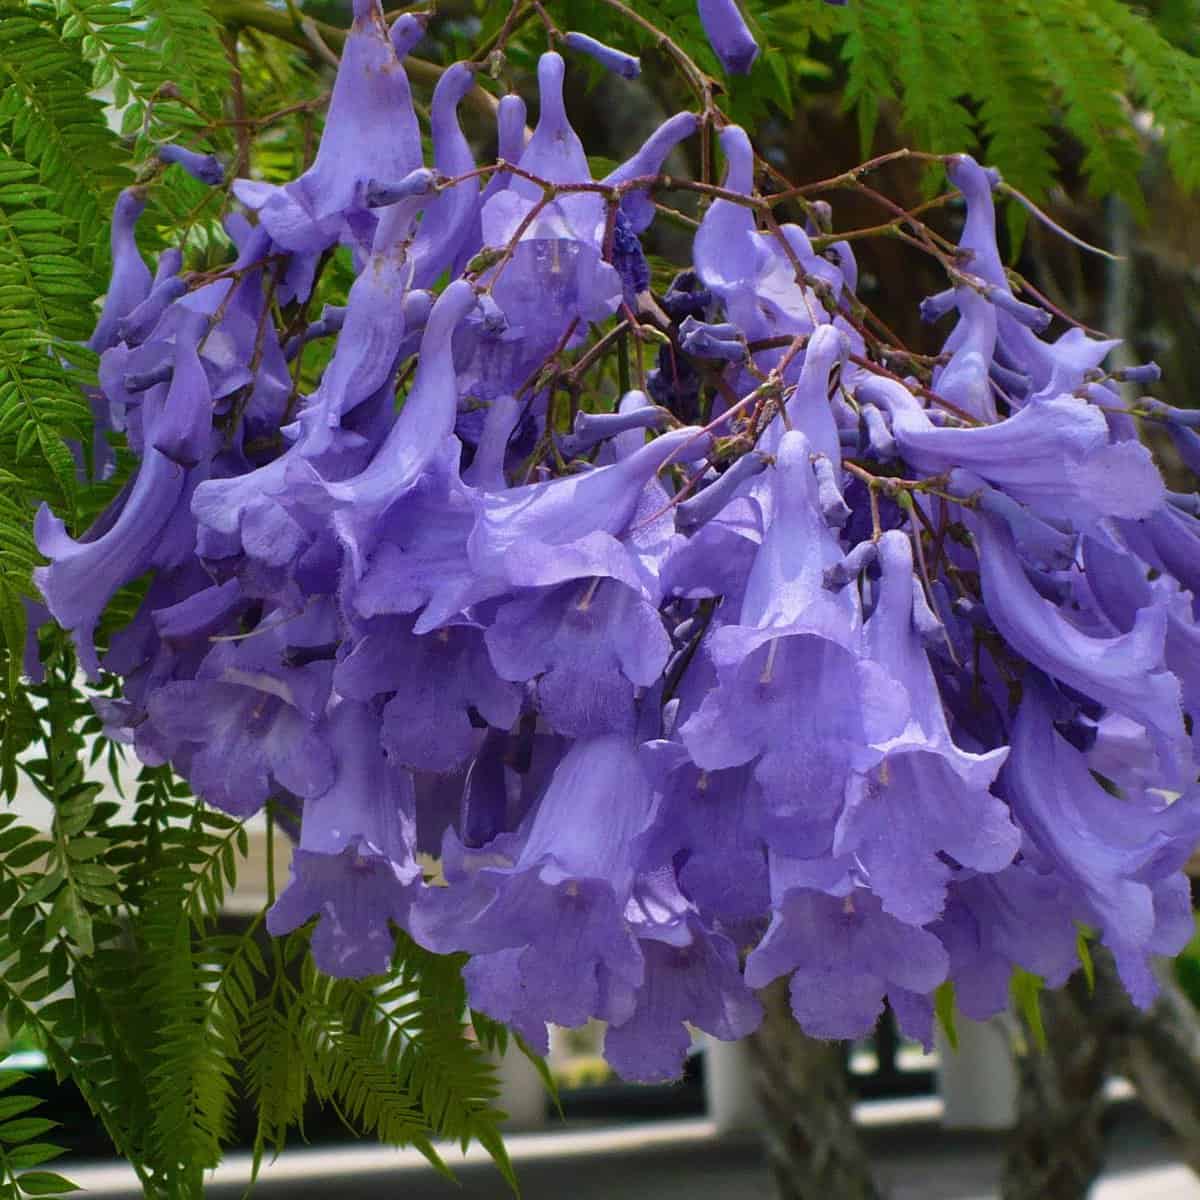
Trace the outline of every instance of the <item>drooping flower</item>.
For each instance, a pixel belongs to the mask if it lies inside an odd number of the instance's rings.
[[[415,858],[416,836],[412,775],[388,763],[380,749],[373,712],[367,706],[344,701],[335,708],[329,722],[329,741],[336,749],[334,775],[327,789],[304,802],[298,848],[293,852],[290,881],[266,915],[267,930],[276,937],[289,932],[317,914],[320,918],[310,940],[314,961],[319,969],[333,976],[358,978],[387,972],[395,944],[389,920],[404,928],[413,898],[422,886],[422,871]]]
[[[631,1015],[634,990],[643,978],[643,957],[623,918],[639,865],[634,854],[651,809],[651,793],[630,739],[611,735],[576,742],[559,764],[537,805],[516,834],[502,835],[475,852],[464,848],[450,832],[442,851],[447,889],[432,889],[412,917],[413,937],[434,951],[467,950],[475,956],[464,972],[472,1005],[545,1044],[544,1022],[578,1026],[594,1015],[619,1022]],[[622,1003],[603,1003],[601,968],[606,988]]]

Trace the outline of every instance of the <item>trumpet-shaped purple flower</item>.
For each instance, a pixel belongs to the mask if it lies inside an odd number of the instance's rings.
[[[438,952],[466,949],[475,956],[464,972],[471,1005],[545,1042],[538,1028],[548,1021],[573,1027],[596,1015],[619,1022],[632,1014],[632,990],[643,980],[643,958],[624,918],[638,866],[635,849],[649,817],[652,796],[631,741],[616,735],[577,741],[560,762],[538,804],[516,834],[502,835],[478,851],[465,850],[449,832],[442,854],[448,889],[432,889],[412,915],[412,932],[417,941]],[[620,999],[620,1004],[603,1004],[601,970],[607,990]]]
[[[804,871],[792,873],[793,863],[773,854],[771,865],[773,908],[770,928],[746,960],[745,977],[747,985],[758,989],[781,975],[791,974],[790,992],[792,1012],[806,1033],[819,1038],[857,1038],[870,1032],[882,1010],[884,995],[894,989],[917,994],[930,994],[946,977],[949,965],[946,951],[934,933],[904,923],[884,912],[875,896],[861,887],[842,895],[830,895],[793,880],[795,875],[804,881]]]
[[[1040,860],[1063,876],[1078,917],[1098,927],[1106,944],[1112,949],[1125,985],[1136,1002],[1145,1007],[1158,991],[1145,958],[1151,942],[1167,942],[1159,952],[1177,953],[1191,936],[1190,922],[1173,921],[1172,896],[1159,893],[1156,886],[1178,872],[1191,853],[1200,834],[1200,813],[1193,795],[1169,804],[1137,804],[1113,797],[1092,778],[1085,757],[1054,730],[1054,708],[1044,685],[1029,681],[1013,728],[1013,754],[1004,774],[1014,813]],[[1163,918],[1171,928],[1156,931],[1156,927]],[[1177,944],[1171,944],[1172,931],[1177,935]]]
[[[1061,608],[1040,596],[1024,572],[1009,529],[992,516],[973,517],[971,527],[979,554],[981,582],[988,615],[1011,647],[1049,674],[1092,699],[1143,724],[1153,738],[1172,780],[1181,772],[1182,716],[1179,681],[1163,666],[1166,614],[1156,606],[1140,609],[1132,629],[1116,637],[1095,637],[1081,631]]]
[[[481,629],[468,623],[446,625],[431,634],[413,635],[410,621],[387,619],[374,623],[336,668],[333,684],[341,695],[360,701],[394,693],[384,706],[377,736],[392,762],[419,771],[446,771],[456,769],[475,752],[476,732],[468,715],[472,709],[496,728],[507,729],[517,718],[521,705],[521,691],[499,678],[489,663]]]
[[[112,271],[101,314],[88,345],[90,349],[99,353],[115,344],[118,324],[146,299],[152,286],[152,277],[137,247],[135,232],[137,222],[145,207],[144,192],[138,188],[126,188],[120,195],[114,208],[110,237],[111,245]]]
[[[302,255],[316,255],[337,240],[347,219],[366,215],[366,189],[374,182],[390,183],[402,179],[421,165],[421,143],[407,77],[385,29],[378,0],[355,0],[353,23],[340,62],[324,130],[314,164],[297,180],[280,188],[239,180],[234,193],[251,208],[258,208],[261,221],[277,245]]]
[[[537,707],[552,728],[570,736],[583,737],[612,732],[633,734],[635,689],[651,687],[660,676],[670,654],[670,643],[658,611],[634,589],[617,580],[598,577],[525,592],[502,604],[487,629],[486,642],[493,666],[502,678],[520,682],[537,679]]]
[[[902,455],[917,469],[933,474],[958,467],[973,472],[1044,518],[1056,522],[1068,520],[1081,529],[1107,516],[1134,518],[1147,516],[1162,503],[1164,487],[1147,449],[1135,441],[1112,442],[1103,414],[1091,404],[1070,396],[1033,401],[1005,420],[989,425],[961,428],[935,427],[903,386],[881,378],[865,386],[867,396],[878,395],[891,411],[893,432]]]
[[[644,979],[633,994],[633,1013],[621,1022],[610,1024],[605,1034],[604,1055],[624,1079],[648,1082],[678,1078],[691,1040],[686,1023],[723,1040],[736,1040],[753,1032],[761,1020],[762,1009],[742,979],[736,946],[728,937],[711,929],[698,911],[679,891],[671,867],[664,867],[641,876],[624,914],[638,941],[644,960]]]
[[[824,572],[842,558],[816,507],[816,485],[809,462],[808,441],[796,430],[781,439],[774,481],[774,517],[754,562],[742,605],[741,624],[719,627],[706,641],[719,681],[679,732],[695,764],[708,771],[755,762],[754,775],[763,788],[769,819],[768,837],[798,855],[817,855],[829,851],[851,773],[869,770],[883,756],[877,745],[901,732],[908,716],[905,694],[879,665],[860,655],[856,601],[849,588],[833,594],[824,587]]]
[[[367,706],[344,701],[335,708],[329,720],[329,740],[337,749],[333,779],[325,791],[304,801],[299,844],[293,855],[290,882],[267,913],[267,931],[278,936],[289,932],[317,914],[320,918],[310,941],[317,968],[333,976],[358,978],[387,972],[395,945],[388,921],[405,926],[414,895],[422,886],[422,873],[415,858],[416,826],[412,776],[388,763],[379,747],[374,716]]]
[[[1019,847],[1019,834],[1003,804],[989,790],[1008,753],[1004,749],[978,755],[961,750],[952,742],[933,673],[913,622],[913,560],[907,535],[891,530],[881,538],[878,549],[882,575],[881,593],[865,632],[868,653],[905,687],[912,710],[905,730],[884,745],[885,757],[869,774],[856,780],[836,834],[834,852],[856,856],[886,911],[909,924],[922,925],[938,916],[952,872],[945,855],[961,866],[989,873],[1010,864]]]
[[[171,747],[171,757],[180,763],[193,789],[203,800],[239,817],[257,812],[275,790],[282,788],[306,800],[322,794],[332,781],[335,766],[326,736],[317,728],[330,692],[332,661],[315,661],[296,667],[285,665],[288,637],[303,637],[303,623],[283,623],[239,642],[219,642],[205,659],[193,681],[168,682],[150,697],[147,707],[151,721]]]
[[[154,567],[171,567],[191,557],[191,530],[184,519],[195,478],[150,444],[133,479],[90,533],[78,541],[69,536],[62,521],[44,504],[38,511],[34,531],[39,551],[51,560],[49,565],[34,569],[34,579],[57,623],[71,631],[85,672],[94,680],[100,671],[93,638],[103,610],[116,591]],[[147,427],[151,443],[164,418],[160,399],[147,400],[150,409]]]

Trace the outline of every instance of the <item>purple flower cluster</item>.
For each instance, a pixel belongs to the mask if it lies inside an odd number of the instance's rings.
[[[73,633],[85,669],[122,677],[121,699],[96,701],[109,731],[148,763],[171,762],[206,802],[245,817],[273,798],[302,812],[290,882],[267,917],[277,935],[316,917],[312,952],[324,971],[360,977],[388,969],[396,924],[434,952],[467,952],[470,1003],[546,1047],[546,1023],[608,1022],[606,1056],[626,1078],[678,1075],[692,1024],[722,1039],[747,1035],[761,1018],[753,990],[788,975],[795,1017],[811,1035],[845,1039],[869,1032],[887,996],[906,1032],[930,1040],[934,991],[951,979],[963,1012],[981,1018],[1004,1007],[1016,965],[1059,985],[1075,967],[1081,926],[1112,948],[1131,995],[1143,1005],[1155,994],[1148,955],[1177,951],[1192,928],[1183,864],[1200,835],[1194,734],[1200,715],[1200,522],[1164,485],[1112,383],[1097,369],[1112,346],[1073,330],[1048,339],[1044,312],[1014,298],[996,248],[991,175],[963,156],[950,169],[968,204],[956,287],[926,303],[927,315],[955,320],[926,382],[876,368],[850,311],[857,270],[847,242],[819,252],[803,227],[761,231],[750,206],[716,198],[695,237],[694,264],[660,300],[672,322],[658,371],[608,413],[581,413],[565,434],[542,367],[648,290],[639,239],[656,212],[647,192],[626,188],[614,215],[593,180],[562,103],[564,62],[551,52],[539,64],[540,120],[527,140],[522,102],[508,96],[497,111],[503,171],[481,188],[456,113],[474,77],[467,63],[447,70],[432,100],[433,167],[425,166],[402,59],[422,30],[411,17],[387,30],[375,0],[359,0],[315,164],[283,188],[238,180],[234,192],[257,218],[229,217],[237,263],[205,282],[181,277],[179,255],[165,252],[152,276],[133,240],[141,200],[130,191],[116,209],[113,284],[92,344],[101,355],[98,426],[123,431],[141,464],[108,513],[79,541],[46,508],[38,515],[39,583],[52,617]],[[347,247],[358,271],[346,305],[281,336],[271,298],[303,313],[323,255]],[[150,572],[140,611],[98,659],[93,634],[114,591]],[[698,123],[689,113],[670,120],[606,185],[643,179]],[[336,337],[334,354],[313,394],[294,397],[288,360],[316,337]],[[744,132],[724,129],[728,192],[752,194],[755,164]],[[702,4],[717,30],[736,8]]]

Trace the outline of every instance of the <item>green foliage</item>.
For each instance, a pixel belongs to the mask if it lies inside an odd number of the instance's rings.
[[[934,1008],[935,1016],[946,1037],[949,1044],[953,1050],[958,1050],[958,1039],[956,1019],[957,1013],[955,1001],[955,990],[953,980],[945,980],[934,992]]]
[[[80,1189],[56,1173],[39,1169],[63,1152],[58,1147],[36,1140],[53,1128],[57,1123],[44,1117],[29,1115],[43,1103],[35,1096],[12,1094],[12,1088],[30,1078],[19,1072],[10,1070],[0,1073],[0,1196],[61,1196]]]
[[[1019,967],[1015,967],[1011,978],[1010,987],[1014,1007],[1032,1034],[1038,1049],[1044,1051],[1047,1047],[1047,1038],[1040,1006],[1040,995],[1045,986],[1042,978]]]

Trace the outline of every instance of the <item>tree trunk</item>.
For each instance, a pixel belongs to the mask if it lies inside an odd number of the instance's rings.
[[[1162,992],[1150,1011],[1143,1012],[1133,1007],[1119,981],[1111,957],[1106,952],[1096,956],[1097,998],[1104,1002],[1111,1015],[1107,1022],[1116,1034],[1114,1069],[1132,1082],[1144,1107],[1171,1130],[1177,1139],[1179,1154],[1200,1175],[1200,1015],[1176,982],[1170,960],[1159,961],[1156,971]]]
[[[749,1040],[757,1091],[765,1118],[765,1133],[769,1162],[779,1200],[879,1200],[866,1151],[854,1125],[852,1105],[841,1043],[816,1041],[803,1034],[792,1015],[788,999],[788,980],[782,978],[759,993],[766,1013],[761,1027]]]
[[[1120,982],[1110,953],[1094,945],[1095,991],[1090,995],[1081,973],[1063,991],[1043,994],[1042,1011],[1049,1045],[1043,1054],[1028,1035],[1028,1050],[1019,1056],[1020,1110],[1004,1173],[1004,1200],[1073,1200],[1084,1197],[1102,1164],[1101,1120],[1104,1107],[1103,1084],[1110,1073],[1124,1075],[1133,1084],[1144,1107],[1174,1133],[1181,1157],[1200,1175],[1200,1016],[1175,981],[1170,961],[1161,961],[1157,969],[1162,994],[1145,1013],[1133,1005]]]
[[[1002,1174],[1003,1200],[1084,1200],[1102,1165],[1103,1144],[1101,1124],[1104,1108],[1104,1085],[1111,1061],[1111,1039],[1079,974],[1063,990],[1042,994],[1041,1007],[1047,1045],[1040,1049],[1028,1027],[1018,1056],[1018,1113]]]

